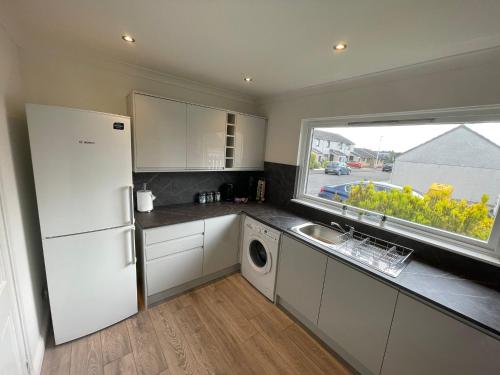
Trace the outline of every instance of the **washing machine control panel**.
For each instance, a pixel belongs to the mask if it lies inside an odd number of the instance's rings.
[[[274,241],[278,241],[280,233],[276,231],[261,225],[256,224],[252,223],[246,223],[247,227],[254,232],[267,237],[273,240]]]

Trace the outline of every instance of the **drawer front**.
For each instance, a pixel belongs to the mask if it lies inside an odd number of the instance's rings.
[[[145,230],[145,241],[146,245],[152,244],[188,236],[203,233],[204,231],[204,222],[205,221],[201,220],[196,221],[178,224],[151,229]]]
[[[148,296],[159,293],[193,280],[202,276],[203,250],[201,247],[170,255],[147,263],[147,280]]]
[[[204,237],[203,233],[190,236],[184,237],[177,239],[153,244],[146,247],[146,259],[149,261],[155,259],[187,250],[193,249],[199,247],[203,247]]]

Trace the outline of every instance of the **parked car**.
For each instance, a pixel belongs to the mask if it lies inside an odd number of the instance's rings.
[[[382,171],[387,172],[392,172],[393,166],[393,164],[391,163],[386,163],[388,164],[384,164],[382,168]]]
[[[356,182],[348,183],[336,185],[326,185],[321,188],[318,196],[332,201],[336,196],[338,200],[343,201],[348,198],[350,192],[353,186],[361,185],[365,185],[373,183],[375,191],[382,191],[403,190],[403,187],[401,186],[383,182],[358,181]],[[413,191],[413,195],[423,199],[423,195],[419,192]]]
[[[350,161],[346,163],[347,165],[348,166],[352,168],[362,168],[362,163],[358,161]]]
[[[351,169],[348,167],[346,163],[342,162],[329,162],[325,168],[325,174],[345,175],[349,175],[351,173]]]

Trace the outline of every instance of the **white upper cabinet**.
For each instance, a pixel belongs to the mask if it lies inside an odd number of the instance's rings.
[[[188,105],[187,110],[187,169],[215,169],[222,170],[224,166],[226,119],[226,112],[221,110],[193,105]]]
[[[262,170],[264,163],[266,120],[262,118],[199,105],[186,103],[133,91],[129,98],[130,109],[133,120],[133,155],[135,172],[190,171],[217,170],[231,169],[236,170]]]
[[[235,156],[234,167],[237,169],[263,169],[264,165],[265,142],[266,136],[266,120],[263,118],[253,116],[238,114],[237,116],[235,128]]]
[[[186,143],[187,121],[187,104],[146,95],[134,93],[133,97],[134,161],[134,171],[184,170],[186,166]]]

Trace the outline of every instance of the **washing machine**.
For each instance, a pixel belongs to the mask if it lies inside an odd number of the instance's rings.
[[[272,301],[274,301],[275,287],[280,236],[280,232],[247,216],[244,223],[241,266],[242,275],[257,289],[265,296]]]

